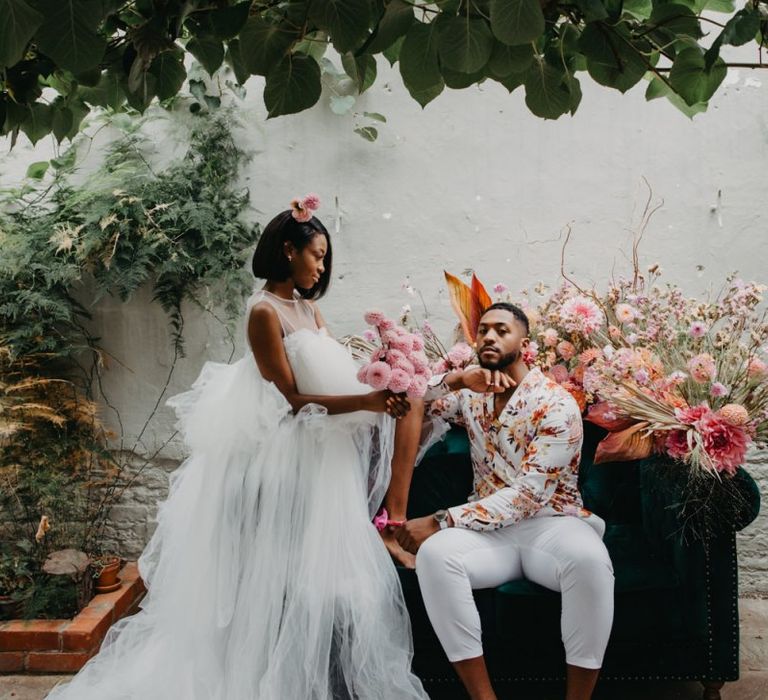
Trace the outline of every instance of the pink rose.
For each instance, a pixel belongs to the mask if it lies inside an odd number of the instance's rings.
[[[417,334],[412,334],[413,346],[413,352],[424,352],[424,342],[421,336]]]
[[[387,388],[394,393],[403,393],[407,391],[412,381],[412,376],[402,369],[400,368],[394,368],[391,372]]]
[[[561,357],[567,361],[573,358],[576,353],[576,349],[574,345],[568,341],[564,340],[557,344],[556,348],[557,352]]]
[[[367,374],[369,365],[364,365],[358,370],[357,375],[357,379],[360,383],[367,384]]]
[[[379,328],[382,332],[394,330],[395,326],[394,321],[390,319],[384,318],[379,324]]]
[[[369,329],[366,329],[363,334],[363,338],[368,342],[375,342],[376,338],[377,338],[376,334],[373,330]]]
[[[364,318],[365,322],[369,325],[376,327],[381,327],[386,318],[383,312],[376,310],[370,310],[364,314]]]
[[[367,369],[366,376],[366,383],[376,390],[382,390],[386,388],[390,382],[393,372],[389,365],[381,361],[372,362]]]
[[[428,384],[427,385],[428,380],[422,375],[415,375],[407,389],[407,395],[412,398],[422,398],[426,392]]]

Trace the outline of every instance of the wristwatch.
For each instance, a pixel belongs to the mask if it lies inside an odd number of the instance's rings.
[[[448,510],[442,509],[435,512],[433,516],[435,520],[439,525],[440,530],[446,529],[448,526]]]

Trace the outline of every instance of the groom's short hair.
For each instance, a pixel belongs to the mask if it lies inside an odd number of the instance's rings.
[[[483,315],[489,311],[494,310],[505,310],[512,314],[518,322],[522,324],[525,330],[525,335],[528,336],[530,331],[529,321],[523,310],[519,307],[513,304],[505,302],[497,302],[483,310]]]

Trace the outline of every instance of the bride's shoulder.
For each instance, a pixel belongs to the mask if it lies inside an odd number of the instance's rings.
[[[250,306],[248,314],[248,325],[266,328],[274,326],[280,326],[279,317],[276,310],[270,303],[265,300],[259,300]]]

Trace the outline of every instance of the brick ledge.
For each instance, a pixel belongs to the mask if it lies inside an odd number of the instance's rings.
[[[13,620],[0,623],[0,673],[72,673],[78,671],[98,650],[110,626],[118,620],[136,612],[146,590],[138,571],[137,562],[128,562],[121,570],[119,575],[122,584],[118,590],[104,594],[98,594],[72,620]]]

